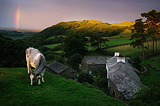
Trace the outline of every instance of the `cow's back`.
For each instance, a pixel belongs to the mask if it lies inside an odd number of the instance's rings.
[[[33,57],[37,57],[35,56],[40,53],[39,50],[31,47],[30,47],[26,49],[26,58],[29,58],[29,60],[33,60],[35,58]]]

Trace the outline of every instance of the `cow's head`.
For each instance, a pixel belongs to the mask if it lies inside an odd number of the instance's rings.
[[[37,80],[37,76],[31,73],[30,75],[31,83],[32,86],[36,85]]]

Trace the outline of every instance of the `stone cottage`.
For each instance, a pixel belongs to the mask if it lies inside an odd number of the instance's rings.
[[[134,68],[130,65],[125,57],[119,57],[119,53],[117,56],[115,52],[115,56],[108,59],[107,60],[106,65],[107,73],[108,83],[108,87],[110,95],[118,99],[120,99],[124,101],[126,101],[130,99],[135,98],[135,97],[134,93],[138,91],[139,88],[140,90],[140,85],[143,85],[140,80],[139,76],[135,73]]]
[[[64,74],[64,73],[68,73],[72,75],[74,76],[72,77],[77,77],[77,72],[71,68],[67,66],[66,66],[63,64],[56,61],[53,61],[53,62],[47,65],[47,71],[53,74],[59,75],[60,76]]]
[[[101,69],[106,67],[106,60],[110,58],[111,57],[105,56],[85,56],[82,60],[80,66],[81,71],[84,71],[82,72],[87,71],[92,71],[93,73],[97,71],[101,70]]]

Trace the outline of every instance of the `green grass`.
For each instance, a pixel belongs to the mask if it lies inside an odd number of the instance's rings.
[[[46,47],[52,49],[56,47],[57,46],[62,45],[60,43],[56,44],[45,45],[42,47]]]
[[[137,57],[136,56],[141,54],[142,53],[142,49],[141,48],[137,49],[139,48],[133,48],[132,46],[128,45],[123,45],[125,46],[120,46],[106,49],[105,51],[106,51],[111,54],[112,54],[117,51],[121,54],[119,55],[127,56],[131,56],[133,58]]]
[[[129,39],[131,34],[132,36],[132,31],[128,29],[126,29],[118,35],[116,36],[111,37],[111,38],[124,37],[129,37]]]
[[[129,21],[127,22],[116,23],[112,23],[111,25],[116,26],[128,26],[136,24],[134,23],[136,22]]]
[[[45,74],[45,82],[40,85],[34,86],[30,86],[30,81],[28,73],[26,68],[0,68],[0,89],[1,87],[0,93],[1,97],[0,100],[1,106],[7,106],[16,105],[14,106],[20,105],[24,106],[25,105],[43,105],[64,106],[113,106],[123,106],[126,104],[121,101],[110,97],[105,94],[99,90],[98,90],[93,86],[88,84],[84,84],[84,85],[73,80],[68,80],[64,78],[62,78],[56,75],[51,74],[47,72]]]
[[[153,65],[158,68],[160,69],[160,55],[156,56],[155,56],[143,61],[142,65],[149,64]]]
[[[155,70],[149,66],[147,65],[145,65],[148,71],[147,75],[140,76],[142,83],[147,86],[157,83],[160,83],[160,72]]]
[[[109,45],[108,46],[120,45],[121,44],[131,43],[133,40],[128,40],[131,38],[121,38],[117,39],[108,39],[110,40],[105,43]]]
[[[54,53],[62,53],[64,51],[60,50],[58,51],[54,51]]]
[[[47,40],[54,39],[57,37],[63,36],[65,35],[59,35],[57,36],[52,36],[48,38],[47,39]]]
[[[160,64],[159,66],[160,62],[160,55],[156,55],[158,56],[154,56],[148,59],[143,60],[143,63],[142,61],[141,65],[146,66],[147,70],[148,70],[148,74],[146,75],[141,76],[142,82],[143,83],[148,86],[153,84],[156,83],[160,83],[160,72],[156,70],[147,64],[149,64],[153,65],[160,69]]]

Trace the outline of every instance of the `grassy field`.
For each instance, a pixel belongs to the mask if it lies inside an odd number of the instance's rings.
[[[128,29],[126,29],[118,35],[116,36],[111,37],[111,38],[115,38],[120,37],[118,38],[126,37],[130,38],[130,35],[132,35],[132,31]]]
[[[0,93],[1,97],[0,100],[1,106],[7,106],[16,105],[14,106],[20,105],[24,106],[25,105],[43,105],[64,106],[113,106],[126,106],[124,105],[126,104],[119,100],[110,97],[105,94],[99,90],[98,90],[93,86],[87,83],[82,84],[77,82],[73,80],[69,80],[64,78],[62,78],[56,75],[51,74],[47,72],[45,74],[45,82],[40,85],[34,86],[30,86],[30,81],[29,76],[27,73],[27,69],[25,68],[0,68],[0,89],[1,87]]]
[[[131,43],[133,40],[128,40],[131,38],[121,38],[117,39],[109,39],[109,41],[105,43],[109,45],[108,46],[120,45],[121,44]]]
[[[136,24],[134,23],[136,22],[129,21],[127,22],[116,23],[112,23],[111,25],[116,26],[128,26]]]
[[[131,47],[133,46],[127,45],[123,45],[125,46],[120,46],[106,49],[105,51],[106,51],[111,54],[112,54],[116,51],[120,52],[120,55],[127,56],[131,56],[133,58],[137,57],[136,56],[141,54],[142,53],[142,49],[140,48],[141,49],[135,48]]]
[[[59,35],[57,36],[52,36],[48,38],[47,39],[47,40],[54,39],[57,37],[65,36],[63,35]]]
[[[42,47],[46,47],[52,49],[56,47],[57,46],[62,45],[60,43],[56,44],[45,45]]]
[[[141,76],[142,82],[143,83],[148,86],[155,83],[160,83],[160,76],[159,78],[160,74],[160,71],[155,70],[154,68],[147,64],[150,64],[158,68],[159,70],[160,68],[160,55],[156,55],[158,56],[151,57],[148,59],[145,60],[140,64],[147,67],[146,68],[148,69],[148,74],[143,76]]]

